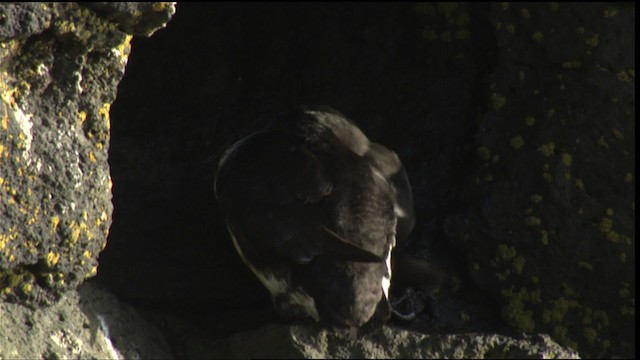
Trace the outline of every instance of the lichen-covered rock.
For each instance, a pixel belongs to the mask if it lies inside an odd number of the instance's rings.
[[[526,332],[547,332],[561,344],[577,349],[584,356],[633,357],[635,317],[635,184],[635,52],[635,14],[633,5],[615,4],[534,4],[503,3],[492,5],[490,13],[498,49],[498,64],[488,78],[487,111],[480,117],[475,141],[476,167],[469,177],[465,191],[470,211],[461,217],[449,217],[449,230],[459,227],[458,246],[469,255],[469,264],[474,280],[501,300],[503,316],[513,328]]]
[[[385,327],[352,341],[341,339],[326,331],[307,326],[267,325],[259,329],[234,335],[226,339],[211,341],[200,335],[190,335],[185,342],[185,354],[180,354],[186,358],[225,358],[229,359],[252,358],[379,358],[407,358],[420,359],[443,358],[579,358],[577,352],[564,349],[546,335],[525,336],[518,338],[500,335],[486,334],[428,335],[389,327]]]
[[[18,304],[0,303],[0,359],[171,359],[172,355],[167,343],[159,331],[147,323],[128,305],[121,303],[98,283],[86,282],[76,290],[69,291],[59,300],[48,307],[32,310]]]
[[[98,253],[104,248],[111,220],[111,183],[107,158],[109,139],[109,108],[115,97],[118,83],[123,76],[132,34],[149,34],[166,23],[174,12],[174,4],[155,5],[139,3],[117,6],[83,5],[76,3],[3,3],[0,8],[0,196],[0,301],[19,301],[30,304],[47,302],[96,273]]]

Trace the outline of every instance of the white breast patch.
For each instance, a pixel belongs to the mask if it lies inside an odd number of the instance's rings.
[[[239,245],[235,236],[228,225],[227,226],[235,248],[245,264],[246,264],[270,293],[273,299],[282,294],[287,294],[291,304],[294,304],[301,308],[312,318],[317,322],[319,321],[319,315],[317,311],[314,299],[303,290],[301,289],[297,289],[293,290],[285,280],[277,278],[271,274],[257,270],[246,258]]]

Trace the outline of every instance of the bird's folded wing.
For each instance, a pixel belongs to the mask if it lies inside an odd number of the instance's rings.
[[[293,148],[280,148],[280,156],[275,159],[269,159],[271,171],[255,176],[256,181],[247,190],[253,192],[252,203],[242,207],[242,213],[229,214],[229,220],[234,223],[234,227],[243,229],[244,238],[238,240],[241,246],[265,259],[269,258],[273,261],[284,258],[300,263],[307,263],[317,256],[323,255],[350,261],[369,262],[383,262],[382,257],[366,250],[343,238],[330,228],[326,222],[327,215],[322,200],[331,194],[334,186],[330,176],[320,160],[310,151],[303,146],[298,146]],[[274,145],[271,150],[278,150],[278,146]]]

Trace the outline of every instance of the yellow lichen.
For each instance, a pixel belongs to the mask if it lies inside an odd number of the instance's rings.
[[[497,252],[496,254],[497,258],[504,261],[508,261],[516,257],[517,253],[516,249],[513,247],[503,244],[499,244],[497,248]]]
[[[542,302],[541,295],[541,290],[539,289],[535,289],[537,290],[532,290],[529,295],[529,300],[531,304],[538,304]]]
[[[565,295],[569,297],[573,297],[577,296],[577,293],[569,286],[565,283],[563,281],[563,290]],[[574,305],[576,304],[578,304],[573,301]]]
[[[483,146],[479,147],[478,146],[477,151],[478,157],[482,160],[486,162],[489,161],[489,160],[491,156],[490,151],[487,147]]]
[[[521,13],[523,17],[523,18],[528,19],[530,18],[530,14],[528,9],[527,8],[523,8],[521,9]]]
[[[32,284],[28,283],[26,283],[21,286],[21,288],[22,292],[26,294],[27,294],[31,293],[32,289]]]
[[[491,96],[490,101],[493,108],[493,109],[498,110],[502,109],[506,104],[506,98],[502,95],[497,93],[493,93]]]
[[[504,281],[510,276],[511,272],[511,270],[510,269],[506,269],[504,272],[500,273],[501,272],[496,272],[495,275],[498,280],[502,282],[503,281]]]
[[[585,40],[585,42],[588,46],[593,47],[597,47],[599,42],[599,34],[596,33],[591,37]]]
[[[553,117],[555,113],[555,109],[554,108],[550,108],[547,112],[546,116],[548,117],[546,118],[551,118]]]
[[[532,127],[535,123],[535,118],[531,116],[528,116],[525,120],[525,124],[530,127]]]
[[[57,264],[60,258],[60,254],[56,254],[56,253],[50,251],[47,255],[46,260],[47,265],[50,267],[52,267]]]
[[[503,310],[507,318],[511,323],[514,326],[520,330],[526,332],[532,332],[535,328],[535,321],[533,318],[533,311],[527,308],[525,302],[530,300],[529,294],[525,288],[521,288],[519,292],[515,293],[509,289],[502,291],[502,296],[506,298],[506,304]]]
[[[599,225],[599,227],[600,231],[605,233],[610,232],[613,224],[612,219],[611,219],[607,217],[603,217]]]
[[[632,306],[621,305],[619,308],[620,313],[627,316],[635,316],[635,308],[636,307]]]
[[[628,287],[625,287],[619,290],[619,296],[622,298],[626,298],[630,296],[630,292]]]
[[[597,331],[594,329],[590,327],[586,327],[583,332],[584,336],[588,342],[589,344],[593,345],[597,337]]]
[[[575,180],[575,184],[579,189],[584,190],[584,183],[582,179],[578,178]]]
[[[621,140],[624,139],[624,135],[618,130],[615,128],[613,128],[612,131],[615,137]]]
[[[553,142],[549,142],[551,143],[544,144],[538,147],[537,150],[537,151],[541,152],[544,156],[549,157],[554,154],[555,150],[555,143]]]
[[[604,136],[600,136],[597,140],[597,144],[606,148],[609,148],[608,144],[604,138]]]
[[[552,301],[553,307],[550,309],[544,309],[543,311],[542,318],[544,323],[557,323],[561,322],[564,318],[569,309],[577,306],[577,302],[574,300],[567,300],[561,297],[556,300]]]
[[[541,31],[537,31],[533,33],[532,37],[531,37],[534,41],[539,42],[544,38],[544,36]]]
[[[513,268],[515,273],[517,274],[521,274],[523,269],[526,262],[526,260],[525,258],[521,256],[518,256],[514,259],[513,264]]]
[[[461,40],[465,40],[470,38],[471,34],[469,30],[465,29],[457,29],[455,35],[456,39]]]
[[[578,264],[578,266],[587,270],[592,271],[593,271],[593,267],[592,264],[589,263],[584,261],[579,261]]]
[[[630,183],[633,179],[633,175],[630,173],[626,173],[624,176],[623,181],[627,183]]]
[[[524,223],[529,226],[537,226],[541,224],[541,219],[535,216],[528,216],[527,218],[526,216]]]
[[[620,236],[616,231],[612,230],[611,230],[606,232],[606,236],[608,240],[614,243],[619,243],[621,240]]]
[[[617,73],[617,76],[618,80],[625,82],[633,80],[632,79],[626,71],[621,71]]]
[[[460,313],[460,317],[464,322],[465,320],[465,322],[470,320],[470,317],[466,312],[462,311]]]
[[[506,27],[507,32],[511,33],[511,34],[515,33],[515,26],[512,24],[507,24]]]
[[[620,262],[622,263],[626,263],[626,254],[624,253],[620,253],[618,257]]]
[[[510,143],[512,147],[516,149],[520,149],[524,144],[524,142],[523,138],[519,135],[516,136],[512,138],[511,137]]]
[[[58,226],[60,222],[60,218],[59,217],[54,215],[55,216],[52,216],[50,220],[52,232],[54,232],[56,231]]]
[[[88,155],[89,161],[92,163],[96,163],[97,159],[96,160],[95,156],[91,150]]]
[[[566,61],[562,63],[562,67],[565,69],[576,69],[581,67],[581,61],[575,60],[571,60],[573,61]]]
[[[565,166],[570,167],[572,163],[572,157],[568,152],[567,154],[566,152],[561,155],[562,161]]]

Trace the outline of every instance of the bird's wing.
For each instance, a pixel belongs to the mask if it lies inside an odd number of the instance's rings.
[[[247,256],[253,256],[256,261],[272,262],[287,259],[300,263],[305,263],[322,254],[352,261],[375,262],[383,261],[382,257],[359,247],[335,233],[330,227],[323,202],[334,190],[334,183],[326,168],[318,158],[303,145],[292,145],[275,135],[264,133],[243,143],[218,171],[216,182],[216,193],[231,229],[237,229],[237,244]]]
[[[408,236],[415,224],[415,220],[411,187],[406,171],[396,153],[379,144],[371,142],[367,152],[364,156],[377,171],[391,184],[394,194],[394,212],[397,218],[396,237],[398,242],[404,241]]]

